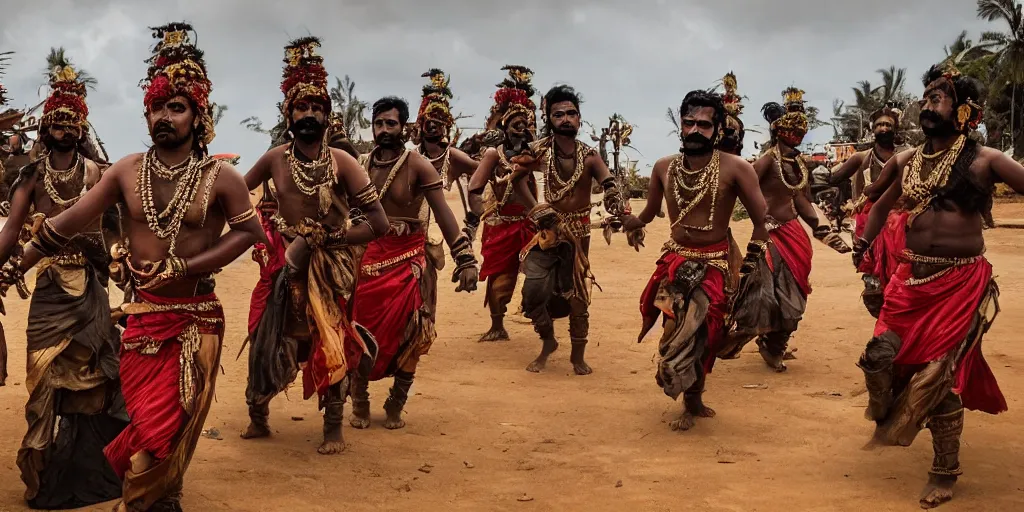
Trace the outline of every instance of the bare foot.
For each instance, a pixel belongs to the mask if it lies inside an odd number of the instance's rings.
[[[954,476],[946,476],[930,475],[929,480],[921,494],[920,503],[921,508],[926,509],[935,508],[946,502],[950,501],[953,497],[953,488],[957,478]]]
[[[688,412],[684,412],[679,419],[671,421],[669,424],[670,429],[674,431],[686,431],[690,429],[695,425],[696,421],[695,417]]]
[[[784,355],[782,357],[773,355],[764,347],[759,348],[759,352],[767,365],[777,373],[785,372],[787,368],[783,361]]]
[[[369,403],[367,401],[365,404],[361,403],[354,403],[350,424],[353,428],[360,429],[365,429],[370,427]]]
[[[239,435],[243,439],[250,439],[268,437],[272,434],[266,425],[258,425],[254,423],[250,423],[246,430]]]
[[[883,446],[887,446],[893,444],[886,441],[883,429],[879,425],[876,429],[872,437],[861,449],[865,451],[870,451]]]
[[[788,350],[784,353],[783,358],[783,360],[793,360],[797,359],[797,358],[795,354],[798,350],[797,348],[793,348],[795,349]]]
[[[548,357],[557,350],[558,346],[557,341],[551,340],[543,340],[544,345],[540,354],[536,359],[527,366],[526,370],[534,373],[538,373],[545,369]]]
[[[401,419],[401,411],[399,411],[393,415],[390,413],[387,414],[386,419],[384,425],[386,429],[392,430],[401,429],[405,427],[406,425],[405,421]]]
[[[480,337],[478,341],[483,342],[506,341],[510,340],[509,334],[507,332],[503,327],[496,327],[498,328],[491,327],[493,328]]]
[[[714,418],[717,414],[715,410],[705,405],[702,405],[700,410],[694,413],[695,416],[703,418]]]
[[[572,362],[573,368],[576,375],[590,375],[593,371],[591,367],[584,361],[580,360],[582,361],[576,362]]]
[[[593,371],[591,367],[584,361],[585,344],[576,344],[574,343],[572,347],[570,362],[572,363],[574,371],[576,375],[590,375]]]
[[[335,427],[325,428],[323,442],[317,449],[318,453],[322,455],[332,455],[339,454],[344,451],[346,447],[342,435],[341,425],[340,424]]]
[[[350,426],[357,429],[366,429],[370,427],[371,423],[369,417],[363,417],[353,414],[350,420]]]

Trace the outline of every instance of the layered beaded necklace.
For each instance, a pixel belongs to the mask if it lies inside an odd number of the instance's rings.
[[[719,150],[714,150],[710,161],[702,168],[695,170],[686,169],[683,155],[678,156],[670,162],[668,169],[668,180],[672,187],[672,191],[679,209],[679,216],[672,224],[673,228],[678,225],[711,193],[711,203],[707,225],[702,226],[693,226],[683,225],[684,228],[702,231],[711,231],[714,226],[714,218],[720,174],[720,154]]]
[[[158,159],[153,147],[142,158],[137,177],[136,191],[140,198],[148,226],[155,236],[162,240],[170,240],[169,254],[174,256],[177,237],[180,231],[182,223],[200,188],[204,168],[209,161],[193,152],[187,160],[175,166],[167,166]],[[152,178],[154,174],[162,179],[175,182],[174,192],[163,211],[158,211],[155,203]],[[207,186],[207,194],[211,187]]]
[[[44,157],[44,171],[43,176],[44,188],[53,203],[60,208],[65,209],[76,203],[85,191],[82,191],[77,195],[69,199],[64,199],[56,188],[54,182],[66,184],[71,182],[79,176],[79,171],[83,162],[79,154],[76,152],[72,163],[67,170],[58,170],[53,168],[50,161],[50,156]],[[82,173],[83,181],[84,183],[84,173]]]
[[[567,181],[562,180],[555,162],[557,146],[553,137],[551,138],[551,146],[548,151],[547,166],[545,174],[545,198],[548,203],[554,203],[559,201],[565,197],[575,186],[581,177],[585,167],[585,160],[590,149],[579,141],[575,141],[575,168],[573,173]]]
[[[335,182],[333,168],[333,160],[329,146],[324,139],[320,146],[320,151],[316,159],[308,162],[300,160],[295,154],[294,142],[285,152],[292,179],[299,191],[307,197],[318,197],[318,213],[321,219],[326,215],[331,205],[331,187]]]

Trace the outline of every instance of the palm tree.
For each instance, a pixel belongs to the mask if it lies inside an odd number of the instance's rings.
[[[1014,142],[1014,157],[1024,156],[1024,130],[1017,134],[1017,124],[1021,124],[1017,111],[1017,96],[1018,86],[1024,84],[1024,13],[1021,5],[1014,0],[978,0],[977,16],[990,22],[1003,21],[1009,26],[1009,32],[988,31],[981,34],[981,41],[989,44],[992,48],[999,71],[996,85],[1010,85],[1010,125],[1011,138]]]
[[[350,138],[362,140],[358,132],[371,126],[370,120],[366,116],[366,110],[369,106],[368,102],[361,101],[354,93],[355,84],[348,75],[344,75],[344,80],[336,78],[336,85],[330,89],[329,93],[335,111],[341,115],[346,132]]]
[[[881,104],[884,105],[890,102],[899,102],[905,94],[904,87],[906,80],[906,69],[891,66],[887,69],[880,69],[876,71],[882,76],[883,82],[879,88],[881,95]]]
[[[215,102],[211,102],[210,108],[212,112],[211,116],[215,127],[223,119],[225,111],[229,110],[227,105],[219,104]]]
[[[668,134],[669,135],[678,138],[681,132],[680,119],[677,113],[673,108],[669,107],[666,111],[666,119],[672,124],[673,128]]]

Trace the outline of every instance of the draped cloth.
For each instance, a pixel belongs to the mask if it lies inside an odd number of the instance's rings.
[[[25,498],[31,508],[54,509],[79,508],[121,497],[121,480],[108,464],[102,449],[123,430],[128,420],[120,390],[118,371],[119,333],[112,323],[106,290],[101,281],[105,276],[97,273],[91,265],[60,264],[46,258],[38,268],[36,286],[31,299],[26,337],[28,350],[26,387],[30,395],[24,411],[28,426],[16,460],[26,487]]]
[[[284,266],[285,262],[284,256],[286,243],[281,233],[275,229],[272,222],[268,216],[261,214],[260,219],[262,228],[269,242],[269,246],[259,243],[255,244],[253,251],[253,256],[260,268],[260,278],[252,290],[248,320],[248,333],[254,333],[265,311],[268,306],[273,287],[275,274]]]
[[[508,274],[514,274],[518,272],[520,265],[520,253],[532,239],[536,232],[533,222],[526,218],[526,209],[523,205],[513,203],[505,205],[499,212],[497,216],[486,219],[481,238],[481,255],[483,260],[480,272],[480,279],[485,281],[488,277]]]
[[[435,317],[437,273],[443,261],[443,252],[439,246],[431,246],[423,231],[400,235],[391,233],[369,243],[363,256],[354,304],[354,319],[374,336],[379,348],[375,365],[369,375],[369,380],[377,380],[394,375],[396,371],[413,372],[421,356],[427,354],[436,336]]]
[[[854,219],[854,235],[859,238],[862,237],[868,221],[870,210],[874,203],[874,201],[867,199],[863,205],[856,211],[853,217]]]
[[[881,290],[885,291],[889,282],[900,264],[901,256],[906,246],[906,231],[908,212],[904,211],[892,211],[887,218],[884,226],[872,243],[858,268],[860,272],[877,278],[880,283]]]
[[[588,257],[582,243],[583,238],[590,235],[589,209],[569,213],[557,212],[562,219],[554,228],[539,230],[520,252],[521,271],[526,277],[523,288],[522,307],[524,315],[536,325],[549,325],[552,319],[570,316],[573,306],[569,301],[575,301],[577,309],[587,307],[591,304],[592,288],[596,283],[592,273]]]
[[[213,398],[224,330],[224,317],[220,302],[214,294],[183,298],[161,297],[136,289],[136,301],[121,306],[126,316],[126,329],[122,336],[120,374],[124,399],[132,423],[103,450],[115,472],[124,478],[122,504],[129,510],[147,510],[159,501],[179,499],[184,475],[191,460]],[[131,458],[143,451],[153,459],[147,468],[133,468]]]
[[[722,335],[728,304],[726,290],[729,268],[728,262],[730,247],[729,239],[710,246],[689,248],[669,242],[640,298],[640,310],[643,320],[639,343],[663,314],[664,328],[659,345],[659,359],[656,380],[667,395],[675,399],[704,375],[711,372]],[[701,365],[702,371],[698,372],[697,365]]]
[[[998,290],[992,278],[992,266],[981,256],[953,265],[939,265],[923,273],[914,269],[922,266],[904,258],[886,291],[886,298],[874,331],[876,337],[896,335],[900,347],[893,361],[896,372],[896,402],[884,427],[889,437],[899,444],[907,444],[924,424],[928,413],[950,391],[960,396],[964,407],[993,414],[1007,411],[1007,404],[996,380],[981,351],[981,340],[999,311]]]

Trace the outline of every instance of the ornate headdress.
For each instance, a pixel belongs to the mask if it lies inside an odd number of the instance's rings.
[[[735,74],[731,71],[723,77],[722,82],[724,89],[722,96],[724,107],[728,115],[738,119],[743,110],[742,97],[737,94],[737,80]]]
[[[804,91],[793,86],[783,90],[784,106],[774,103],[767,104],[761,109],[766,119],[770,124],[772,132],[781,130],[805,134],[808,130],[808,120],[805,110],[805,103],[803,99]]]
[[[925,75],[924,81],[925,85],[924,97],[927,97],[930,91],[936,89],[941,89],[952,97],[955,110],[955,122],[958,130],[962,132],[972,131],[978,128],[983,118],[982,98],[971,97],[982,93],[975,87],[971,87],[972,78],[964,77],[951,61],[946,61],[941,67],[933,66]]]
[[[43,107],[43,113],[39,123],[41,128],[56,124],[72,126],[83,128],[87,125],[87,118],[89,111],[85,101],[86,93],[86,86],[80,78],[69,59],[65,58],[63,48],[52,49],[48,63],[49,67],[48,71],[49,85],[51,91]]]
[[[202,51],[196,47],[192,39],[195,33],[191,25],[183,22],[177,22],[158,27],[152,28],[154,37],[158,40],[152,50],[154,55],[145,62],[150,64],[146,77],[140,84],[145,91],[144,104],[148,113],[155,103],[180,95],[187,97],[195,106],[200,123],[204,128],[203,138],[198,141],[204,148],[212,141],[215,135],[209,96],[213,85],[208,78]]]
[[[449,79],[442,70],[433,67],[421,76],[429,79],[429,83],[422,88],[422,100],[417,115],[417,123],[422,123],[429,119],[439,122],[448,129],[455,123],[450,111],[449,100],[454,97],[449,87]]]
[[[894,121],[894,130],[898,130],[902,115],[902,111],[897,103],[893,102],[887,102],[883,107],[873,112],[870,116],[870,121],[873,125],[878,118],[885,117],[891,117]]]
[[[501,68],[510,75],[497,85],[498,89],[494,95],[495,104],[491,107],[491,119],[500,121],[500,126],[504,126],[509,119],[518,114],[525,114],[531,122],[536,120],[536,106],[532,99],[536,92],[531,82],[533,73],[529,68],[517,65],[508,65]],[[498,126],[490,126],[495,129]]]
[[[281,90],[284,95],[284,99],[281,104],[281,111],[290,124],[289,113],[294,102],[303,98],[312,98],[321,101],[329,111],[331,107],[331,102],[328,90],[327,73],[323,65],[323,59],[315,50],[321,46],[320,40],[315,37],[304,37],[290,42],[285,48],[285,64],[281,86]]]
[[[7,66],[6,62],[10,59],[10,55],[14,52],[6,51],[8,52],[0,52],[0,77],[2,77]],[[7,105],[9,98],[7,98],[7,89],[0,82],[0,107]]]

